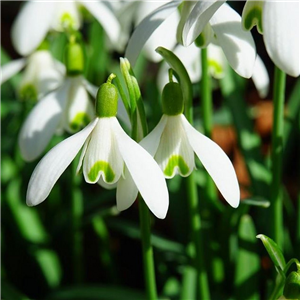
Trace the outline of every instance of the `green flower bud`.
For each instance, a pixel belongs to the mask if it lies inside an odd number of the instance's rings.
[[[84,67],[84,56],[82,46],[78,43],[70,43],[70,44],[66,46],[65,53],[65,64],[67,71],[67,75],[70,76],[76,76],[83,73]]]
[[[179,83],[173,82],[168,82],[170,83],[166,84],[163,90],[162,95],[162,109],[164,114],[172,116],[178,115],[182,113],[184,108],[183,103],[183,96],[181,88]]]
[[[101,118],[102,117],[115,117],[117,113],[118,101],[118,91],[116,87],[110,82],[112,76],[115,77],[115,75],[111,75],[106,83],[102,84],[99,88],[96,98],[96,105],[95,109],[96,111],[96,115]]]
[[[294,271],[290,273],[286,280],[283,295],[288,299],[300,299],[300,274],[297,272]]]

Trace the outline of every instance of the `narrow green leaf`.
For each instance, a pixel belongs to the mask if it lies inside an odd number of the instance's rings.
[[[184,66],[178,57],[171,51],[167,49],[162,47],[158,47],[157,49],[156,47],[156,52],[160,54],[166,61],[170,66],[176,73],[178,76],[178,80],[181,86],[183,94],[185,105],[188,107],[192,106],[193,93],[191,80]]]
[[[246,299],[259,299],[259,282],[258,273],[260,269],[260,259],[257,253],[257,246],[255,242],[256,231],[254,225],[252,218],[248,215],[243,215],[240,221],[238,232],[238,243],[239,247],[236,266],[235,281],[235,294],[236,298],[241,300]]]
[[[270,202],[267,200],[263,198],[246,198],[248,199],[243,199],[241,203],[242,204],[251,206],[255,206],[264,208],[268,208],[270,206]]]
[[[286,263],[283,255],[277,244],[270,238],[265,235],[261,234],[260,234],[255,237],[259,238],[262,241],[269,255],[275,266],[276,267],[278,267],[283,271],[286,265]]]

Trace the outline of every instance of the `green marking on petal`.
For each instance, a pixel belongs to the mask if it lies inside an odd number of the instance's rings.
[[[263,34],[262,14],[262,9],[260,6],[256,6],[251,9],[243,20],[243,24],[245,29],[247,30],[251,30],[256,24],[257,28],[257,29],[260,34]]]
[[[19,94],[21,99],[22,100],[26,101],[31,100],[37,101],[37,90],[35,86],[33,84],[29,83],[24,85],[23,85],[20,90]]]
[[[106,161],[97,161],[91,169],[88,174],[88,178],[93,182],[96,181],[98,175],[101,170],[104,174],[105,180],[107,183],[113,182],[115,175],[112,168],[111,167]]]
[[[91,120],[87,113],[83,112],[80,112],[79,114],[78,112],[71,122],[69,126],[73,131],[77,131],[82,128],[86,126]]]
[[[65,12],[66,13],[63,13],[60,20],[63,28],[66,29],[72,29],[74,27],[75,23],[74,19],[72,17],[69,13]]]
[[[220,75],[221,77],[223,73],[223,69],[222,67],[217,61],[213,60],[209,60],[208,62],[210,70],[211,68],[212,70],[213,76],[217,77],[215,78],[220,78]]]
[[[182,157],[183,156],[177,155],[172,155],[169,160],[167,165],[163,172],[166,176],[170,177],[173,175],[174,169],[174,168],[178,167],[180,171],[180,174],[184,176],[188,174],[190,170],[188,166]]]

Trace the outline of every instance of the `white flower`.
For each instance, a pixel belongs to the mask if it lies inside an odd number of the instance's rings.
[[[103,182],[107,185],[112,185],[117,184],[117,208],[122,211],[130,207],[135,200],[139,191],[151,211],[159,218],[165,218],[168,207],[168,191],[164,177],[160,169],[150,154],[128,136],[121,127],[115,116],[108,117],[98,117],[85,128],[62,142],[53,148],[40,162],[35,169],[30,180],[27,193],[27,204],[31,206],[39,204],[47,198],[53,186],[83,146],[78,169],[79,171],[82,167],[85,180],[89,183]]]
[[[171,178],[178,174],[185,177],[191,174],[195,166],[194,152],[198,157],[203,165],[214,181],[219,190],[227,202],[233,207],[237,207],[239,204],[240,195],[238,181],[234,169],[230,160],[220,147],[214,142],[199,132],[190,125],[183,114],[174,115],[176,116],[163,115],[159,123],[150,134],[143,139],[140,143],[155,159],[161,168],[166,178]]]
[[[103,27],[111,41],[114,43],[118,42],[120,31],[120,26],[116,18],[108,8],[106,3],[101,1],[97,2],[80,1],[56,2],[41,2],[29,1],[23,6],[21,11],[13,25],[12,32],[12,39],[14,46],[19,53],[25,56],[29,54],[37,48],[46,36],[49,30],[54,29],[59,31],[70,28],[77,30],[80,27],[82,22],[79,9],[80,5],[84,6],[99,22]]]
[[[198,83],[201,79],[201,59],[199,59],[201,55],[201,49],[192,44],[187,47],[180,46],[182,45],[177,45],[173,52],[181,60],[185,67],[190,77],[192,83]],[[210,43],[207,47],[208,55],[208,59],[209,71],[211,76],[216,79],[220,79],[224,77],[225,73],[225,69],[228,64],[221,47]],[[268,73],[266,67],[261,59],[257,54],[254,67],[252,77],[251,77],[258,92],[261,98],[263,98],[267,96],[269,89],[269,84],[270,82]],[[163,88],[168,81],[168,71],[169,65],[165,62],[163,62],[160,67],[157,78],[157,84],[161,91]]]
[[[21,129],[18,140],[22,156],[27,161],[31,161],[37,158],[45,149],[54,134],[57,130],[62,128],[70,132],[75,132],[90,122],[94,115],[94,109],[88,95],[88,91],[93,92],[91,85],[81,75],[73,77],[66,77],[60,87],[48,94],[38,102],[27,117]]]
[[[203,42],[202,46],[207,46],[211,41],[221,46],[230,65],[238,74],[246,78],[251,77],[256,56],[256,52],[254,42],[250,33],[242,30],[241,25],[241,16],[228,5],[221,1],[214,0],[212,1],[185,1],[183,7],[180,21],[177,30],[177,40],[185,46],[191,45],[200,34]],[[141,22],[132,35],[128,44],[125,56],[134,64],[141,50],[153,32],[163,23],[176,11],[180,1],[173,1],[160,7],[150,14]],[[175,31],[177,27],[174,24],[168,27],[169,32]],[[169,34],[164,34],[164,44],[169,38]],[[160,46],[159,41],[154,45]]]
[[[2,75],[1,84],[25,68],[22,77],[20,87],[20,94],[26,93],[29,91],[32,95],[36,95],[37,100],[44,95],[60,86],[63,80],[65,73],[65,68],[63,64],[53,58],[50,52],[46,50],[38,50],[30,55],[28,58],[24,58],[12,61],[8,63],[1,67]]]
[[[276,65],[288,75],[296,77],[300,75],[300,30],[299,15],[300,5],[299,1],[247,1],[244,8],[242,16],[243,20],[243,27],[248,30],[249,30],[256,25],[259,32],[263,34],[264,41],[268,54],[274,63]]]

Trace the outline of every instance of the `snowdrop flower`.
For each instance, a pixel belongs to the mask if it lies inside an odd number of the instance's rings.
[[[240,196],[238,181],[232,164],[228,157],[218,145],[192,127],[183,114],[183,99],[181,89],[179,84],[174,82],[170,82],[165,87],[162,95],[163,115],[160,121],[150,134],[143,139],[140,143],[155,159],[161,168],[166,178],[173,178],[177,173],[184,177],[189,176],[195,167],[194,152],[198,157],[203,165],[214,181],[219,190],[228,203],[233,207],[238,207]]]
[[[76,30],[80,27],[82,22],[80,12],[80,5],[86,8],[99,22],[103,27],[111,41],[114,43],[118,42],[120,31],[120,26],[116,18],[107,6],[105,2],[100,1],[96,2],[81,1],[77,1],[41,2],[29,1],[23,6],[13,25],[12,32],[12,39],[14,46],[19,53],[25,56],[29,54],[38,47],[46,36],[49,30],[53,29],[58,31],[69,30],[69,29]]]
[[[12,61],[8,63],[1,67],[2,75],[1,84],[19,72],[24,68],[24,72],[22,76],[20,87],[20,92],[21,98],[27,98],[38,99],[42,97],[50,91],[54,90],[62,83],[65,72],[65,68],[63,64],[53,58],[50,52],[46,50],[38,50],[30,55],[28,58],[23,58]]]
[[[253,70],[256,54],[255,45],[251,34],[242,30],[241,25],[241,16],[223,1],[214,0],[210,1],[184,1],[180,22],[177,26],[173,25],[168,27],[169,32],[173,32],[177,28],[177,40],[186,47],[195,41],[197,37],[202,39],[201,47],[206,47],[211,41],[217,44],[222,48],[229,63],[234,70],[240,75],[246,78],[251,77]],[[160,7],[146,17],[135,30],[128,44],[125,56],[130,60],[131,64],[134,64],[141,50],[153,32],[159,26],[163,23],[177,10],[177,6],[182,2],[179,1],[173,1]],[[164,37],[165,43],[169,39],[167,33]],[[161,46],[157,43],[156,46]]]
[[[78,172],[82,167],[84,178],[87,183],[94,183],[103,181],[107,185],[113,185],[117,182],[117,193],[116,197],[118,210],[124,210],[130,207],[135,200],[139,191],[151,211],[159,218],[165,218],[168,207],[168,191],[164,177],[160,169],[150,154],[134,141],[124,132],[116,118],[118,94],[116,87],[111,83],[112,75],[107,82],[100,87],[97,95],[96,110],[96,118],[85,128],[62,142],[53,148],[40,162],[35,169],[32,175],[28,186],[27,197],[27,204],[30,206],[39,204],[47,198],[53,186],[83,146],[78,168]]]
[[[94,110],[88,95],[88,90],[95,98],[93,86],[85,80],[81,74],[83,70],[83,53],[80,52],[80,46],[76,43],[67,48],[67,52],[66,65],[68,74],[61,83],[60,87],[49,93],[38,102],[27,117],[20,131],[18,141],[22,157],[27,161],[31,161],[37,158],[45,149],[55,132],[62,129],[72,133],[80,129],[90,122],[94,115]],[[75,58],[71,52],[75,49]],[[77,55],[81,53],[81,57]]]
[[[242,14],[243,26],[246,30],[249,30],[256,25],[258,30],[263,36],[264,41],[268,54],[274,63],[276,65],[288,75],[296,77],[300,75],[300,32],[299,13],[300,5],[299,1],[247,1]]]
[[[185,47],[178,45],[173,51],[179,58],[181,60],[189,74],[192,83],[196,83],[200,81],[201,77],[201,60],[199,59],[201,54],[199,48],[193,44],[189,45],[191,46]],[[228,64],[222,48],[218,46],[213,44],[209,44],[207,48],[208,52],[208,62],[210,75],[214,78],[218,80],[224,77],[226,68]],[[254,67],[252,77],[251,77],[258,92],[261,98],[263,98],[267,96],[269,89],[269,84],[270,82],[268,73],[266,67],[261,59],[257,54]],[[157,84],[160,90],[162,91],[164,87],[168,82],[169,78],[168,75],[168,71],[169,65],[165,62],[163,62],[159,70],[157,78]]]

